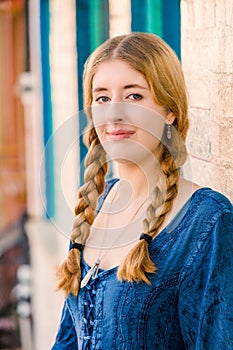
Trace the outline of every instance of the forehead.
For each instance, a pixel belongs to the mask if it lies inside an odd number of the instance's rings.
[[[123,84],[123,85],[131,83],[134,84],[141,84],[147,86],[146,80],[142,73],[139,72],[135,69],[128,63],[122,60],[116,59],[118,60],[110,60],[100,63],[93,77],[92,85],[93,89],[101,86],[104,84],[110,86],[117,84]]]

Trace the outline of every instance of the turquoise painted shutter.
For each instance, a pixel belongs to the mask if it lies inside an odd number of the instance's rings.
[[[53,132],[52,107],[51,92],[50,69],[50,61],[49,57],[50,47],[49,43],[50,27],[50,21],[49,0],[41,0],[40,5],[40,32],[41,40],[40,44],[41,48],[41,57],[42,79],[42,88],[43,110],[43,128],[44,132],[43,136],[44,146],[46,150],[45,155],[45,170],[45,181],[46,217],[54,217],[55,213],[55,200],[54,177],[54,156],[53,143],[50,139]],[[50,141],[48,145],[49,139]]]
[[[147,0],[143,1],[139,0],[131,0],[131,14],[132,18],[131,25],[131,29],[134,33],[135,31],[150,32],[156,34],[165,40],[173,49],[176,53],[180,59],[180,0]]]
[[[109,9],[107,0],[76,0],[76,28],[77,38],[78,66],[78,94],[79,110],[83,111],[83,89],[82,85],[83,75],[83,69],[85,61],[93,50],[105,40],[109,37]],[[86,126],[86,119],[82,111],[79,115],[79,123],[80,137],[79,141],[80,151],[80,166],[79,170],[80,176],[80,185],[82,185],[84,180],[84,159],[86,155],[86,148],[82,140],[82,133]]]

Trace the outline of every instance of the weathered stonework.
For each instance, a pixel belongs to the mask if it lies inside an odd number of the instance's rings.
[[[190,128],[187,143],[192,169],[191,176],[193,181],[205,186],[210,186],[225,194],[233,201],[233,129],[232,125],[233,119],[233,6],[232,0],[181,0],[182,38],[182,66],[184,71],[189,97],[189,108]]]

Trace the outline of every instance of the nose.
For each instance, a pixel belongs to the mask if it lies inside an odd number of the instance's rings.
[[[125,120],[126,116],[125,112],[124,103],[122,102],[113,102],[109,103],[106,117],[109,122],[121,122]]]

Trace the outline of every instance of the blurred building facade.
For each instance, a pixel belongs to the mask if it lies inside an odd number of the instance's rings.
[[[190,98],[190,113],[191,127],[188,139],[189,159],[191,167],[185,170],[186,176],[202,185],[213,187],[233,199],[232,187],[233,177],[232,148],[232,109],[233,105],[232,56],[230,43],[233,38],[233,6],[230,1],[209,0],[204,2],[188,0],[147,0],[143,2],[138,0],[33,0],[29,1],[17,0],[0,0],[0,110],[0,150],[1,154],[0,191],[0,207],[1,211],[0,236],[26,213],[29,218],[25,226],[30,248],[30,262],[32,269],[32,305],[34,350],[49,349],[54,339],[61,312],[63,296],[56,292],[55,267],[66,257],[73,220],[73,209],[75,204],[77,188],[83,182],[83,162],[86,151],[82,141],[82,136],[86,121],[82,108],[82,80],[83,64],[94,48],[109,37],[134,31],[143,31],[152,32],[164,38],[176,52],[182,62]],[[10,35],[6,36],[6,29]]]
[[[24,226],[26,215],[27,197],[25,164],[26,160],[25,155],[25,135],[24,110],[19,95],[19,75],[29,69],[28,52],[27,19],[26,2],[20,0],[16,1],[1,1],[0,4],[0,349],[11,347],[17,348],[20,344],[20,334],[19,319],[17,316],[17,297],[15,289],[18,268],[23,264],[29,264],[30,260],[29,256],[28,241]]]

